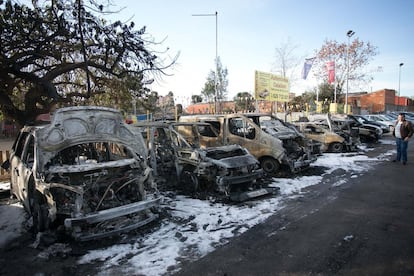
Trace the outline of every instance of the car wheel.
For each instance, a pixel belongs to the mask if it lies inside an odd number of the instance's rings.
[[[33,230],[34,234],[36,234],[40,232],[44,232],[48,227],[48,208],[45,202],[41,197],[42,196],[36,196],[33,200],[31,213],[32,211],[33,226]]]
[[[184,169],[181,174],[180,178],[180,182],[181,182],[185,191],[192,193],[197,192],[199,189],[199,180],[194,170],[190,169]]]
[[[271,175],[275,175],[279,172],[280,168],[280,163],[276,160],[274,158],[266,157],[268,158],[263,158],[260,163],[262,168],[265,173]]]
[[[341,153],[343,150],[343,146],[342,144],[338,142],[333,142],[335,143],[331,143],[329,147],[331,152],[336,153]]]

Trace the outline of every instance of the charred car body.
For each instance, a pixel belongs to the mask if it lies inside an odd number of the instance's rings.
[[[278,175],[282,172],[291,172],[295,173],[309,167],[309,164],[314,160],[303,158],[303,154],[296,159],[292,159],[285,148],[282,140],[262,130],[260,126],[247,117],[242,114],[222,114],[218,115],[199,115],[181,116],[179,120],[183,122],[203,122],[211,124],[213,128],[217,130],[218,136],[212,137],[202,134],[200,137],[200,144],[205,147],[214,146],[220,146],[232,144],[238,144],[247,149],[253,156],[259,160],[261,166],[266,174],[274,176]]]
[[[38,233],[53,227],[63,228],[77,240],[87,240],[99,238],[134,229],[146,224],[157,218],[157,214],[151,211],[160,204],[161,199],[158,194],[155,184],[152,180],[151,170],[145,161],[145,145],[143,139],[136,136],[123,121],[122,114],[114,109],[98,107],[69,107],[56,110],[50,123],[39,126],[27,126],[22,129],[13,146],[9,163],[11,178],[11,193],[19,199],[33,219],[33,230]]]
[[[320,143],[310,140],[293,125],[283,121],[275,116],[263,113],[248,113],[244,115],[250,119],[255,123],[263,130],[267,133],[277,138],[283,142],[283,146],[286,150],[288,157],[292,163],[299,162],[303,163],[303,167],[305,168],[317,159],[317,154],[321,153],[320,148]]]
[[[345,132],[338,129],[336,131],[324,124],[316,122],[299,122],[295,124],[300,131],[305,134],[306,137],[310,139],[321,143],[321,152],[328,152],[339,153],[345,151],[352,151],[356,150],[356,145],[349,134]]]
[[[352,136],[355,141],[359,140],[361,142],[377,142],[382,136],[383,132],[381,128],[377,126],[369,124],[363,124],[359,122],[356,118],[351,115],[341,116],[343,115],[337,115],[333,116],[329,116],[332,123],[338,127],[342,130],[345,131]]]
[[[259,181],[263,174],[258,162],[247,150],[238,145],[231,145],[215,147],[202,147],[199,142],[201,133],[211,136],[217,135],[208,123],[181,123],[149,122],[136,124],[140,131],[147,134],[149,153],[152,166],[157,175],[170,179],[174,174],[177,178],[177,185],[179,189],[192,192],[205,191],[215,191],[234,201],[242,201],[276,192],[275,188],[262,187]]]
[[[359,137],[361,142],[378,142],[378,140],[382,137],[383,133],[382,129],[380,127],[373,125],[367,124],[363,124],[356,120],[356,119],[348,117],[346,120],[348,120],[351,127],[352,128],[357,128],[358,130]]]
[[[330,130],[325,127],[313,122],[298,122],[294,124],[307,138],[321,143],[321,148],[320,148],[322,152],[342,152],[344,147],[346,144],[345,138],[342,137],[336,133]]]
[[[352,121],[338,118],[332,118],[330,113],[324,114],[314,115],[310,118],[311,122],[305,124],[301,127],[307,137],[317,140],[326,145],[322,149],[327,152],[348,152],[357,151],[361,142],[359,129]],[[343,139],[339,139],[331,133],[337,134]],[[320,128],[326,129],[322,132]]]
[[[359,122],[363,124],[367,124],[375,126],[380,127],[384,135],[385,134],[390,132],[390,128],[387,126],[378,122],[369,120],[362,115],[348,115],[348,117],[352,117],[353,118]]]

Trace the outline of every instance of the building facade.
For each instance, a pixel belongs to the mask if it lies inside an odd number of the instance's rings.
[[[366,114],[385,113],[395,111],[414,111],[414,103],[412,99],[405,97],[396,96],[396,91],[392,89],[384,89],[369,93],[348,94],[348,101],[352,109],[352,114]]]

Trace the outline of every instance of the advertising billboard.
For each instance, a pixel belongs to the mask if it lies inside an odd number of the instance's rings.
[[[255,71],[255,98],[258,100],[263,100],[283,102],[289,102],[289,86],[288,79],[280,76],[265,72]]]

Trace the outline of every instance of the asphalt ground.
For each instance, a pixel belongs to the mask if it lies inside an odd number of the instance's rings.
[[[185,264],[176,275],[414,275],[414,137],[408,144],[408,165],[390,162],[395,156],[389,156],[376,164],[374,168],[356,178],[349,178],[346,184],[336,187],[326,184],[331,183],[336,179],[328,179],[315,187],[304,197],[292,201],[287,207],[268,219],[265,223],[256,226],[198,261]],[[394,144],[377,146],[369,155],[378,156],[384,151],[394,149]],[[345,174],[338,172],[338,177],[349,177]]]
[[[407,165],[389,162],[393,157],[385,155],[373,164],[372,169],[354,177],[349,172],[340,169],[330,174],[317,185],[306,188],[306,193],[287,202],[286,207],[275,214],[265,222],[257,225],[206,256],[194,262],[183,263],[177,275],[414,275],[414,137],[408,145],[409,152]],[[96,275],[99,270],[99,263],[80,266],[76,263],[78,251],[82,254],[86,249],[82,247],[74,249],[70,256],[66,256],[53,261],[36,258],[38,251],[30,246],[33,242],[31,235],[26,232],[0,253],[0,275]],[[396,148],[391,144],[375,144],[366,154],[372,157],[377,157]],[[348,180],[343,185],[333,185],[338,182],[342,183],[344,179]],[[39,274],[34,271],[48,271]]]

